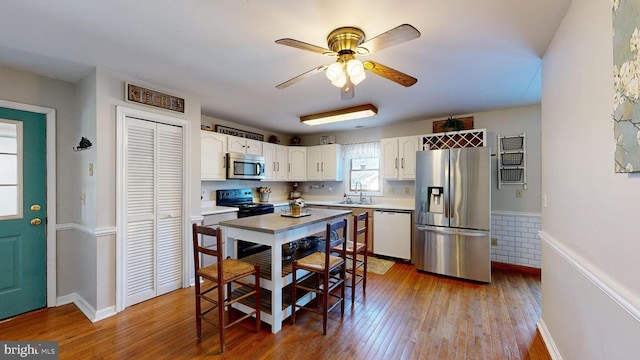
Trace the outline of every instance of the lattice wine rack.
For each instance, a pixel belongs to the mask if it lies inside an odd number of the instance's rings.
[[[486,146],[486,129],[474,129],[470,130],[466,130],[454,132],[449,132],[423,135],[422,142],[422,150],[446,149],[455,148],[481,147]]]

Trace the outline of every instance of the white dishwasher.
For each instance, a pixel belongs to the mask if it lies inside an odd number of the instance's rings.
[[[393,257],[407,260],[411,260],[411,233],[412,229],[411,216],[411,211],[395,210],[384,210],[374,210],[373,218],[374,230],[374,238],[373,251],[375,254]]]

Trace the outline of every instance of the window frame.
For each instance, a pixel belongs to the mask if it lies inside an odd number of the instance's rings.
[[[361,192],[357,192],[351,189],[352,171],[352,159],[359,159],[345,154],[344,168],[344,172],[346,175],[346,182],[344,185],[344,193],[348,196],[359,196]],[[379,185],[379,191],[363,191],[365,196],[381,197],[384,193],[383,189],[384,183],[382,176],[381,165],[381,156],[380,154],[377,156],[378,160],[378,170],[377,168]],[[374,159],[374,156],[370,157]]]

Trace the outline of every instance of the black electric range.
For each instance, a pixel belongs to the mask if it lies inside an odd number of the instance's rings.
[[[236,207],[240,209],[238,213],[238,218],[241,218],[271,213],[275,212],[273,204],[265,203],[255,203],[253,200],[253,191],[250,189],[240,189],[216,190],[216,205],[221,206],[225,206]]]
[[[274,213],[274,208],[273,204],[265,203],[255,203],[253,200],[253,190],[249,188],[247,189],[238,189],[216,190],[216,206],[227,206],[240,208],[237,214],[238,218],[242,218],[264,214]],[[237,258],[241,258],[270,249],[265,245],[261,245],[246,241],[238,240],[237,244],[238,254]]]

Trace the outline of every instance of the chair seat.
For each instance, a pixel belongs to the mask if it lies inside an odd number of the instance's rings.
[[[242,261],[234,259],[223,259],[223,282],[226,283],[233,279],[240,278],[252,274],[254,271],[254,266]],[[198,275],[208,278],[212,281],[217,282],[218,276],[218,268],[216,263],[213,264],[198,270]]]
[[[296,261],[299,268],[304,268],[315,271],[322,271],[325,266],[325,254],[318,251]],[[329,256],[329,268],[331,269],[343,263],[343,259],[339,257],[333,256]]]
[[[348,240],[347,243],[346,248],[347,246],[347,252],[353,252],[354,250],[354,245],[355,243],[356,249],[356,253],[360,253],[361,252],[365,249],[365,245],[364,243],[356,242],[354,243],[354,241]],[[343,251],[341,246],[337,246],[332,248],[332,251],[337,252]]]

